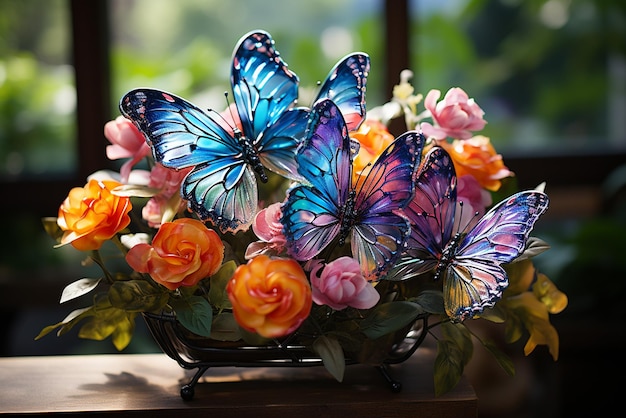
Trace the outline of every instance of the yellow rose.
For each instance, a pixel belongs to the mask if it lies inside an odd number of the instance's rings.
[[[312,306],[312,295],[311,288],[305,273],[299,263],[292,259],[278,258],[271,258],[265,255],[259,255],[244,265],[240,265],[227,285],[227,292],[233,308],[233,313],[236,320],[241,327],[267,338],[273,338],[287,335],[295,331],[308,316]]]
[[[80,251],[99,249],[104,241],[108,240],[129,225],[130,221],[129,213],[132,208],[130,198],[112,194],[112,190],[121,184],[114,181],[104,181],[92,180],[83,187],[76,187],[71,190],[59,209],[57,223],[64,232],[61,241],[61,245],[70,244]]]
[[[224,245],[216,232],[208,228],[200,221],[188,218],[182,218],[171,222],[163,223],[152,240],[152,245],[146,244],[138,244],[131,248],[126,257],[127,264],[137,272],[148,273],[157,282],[170,290],[174,290],[181,286],[193,286],[203,279],[215,273],[221,266],[224,255]]]

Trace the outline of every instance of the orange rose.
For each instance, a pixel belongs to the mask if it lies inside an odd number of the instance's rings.
[[[126,257],[126,261],[135,271],[149,274],[157,282],[170,290],[174,290],[181,286],[193,286],[203,279],[215,273],[221,266],[224,255],[224,245],[216,232],[208,228],[200,221],[188,218],[182,218],[171,222],[163,223],[153,238],[152,245],[146,244],[138,244],[131,248]]]
[[[227,292],[233,308],[234,317],[241,327],[267,338],[280,337],[294,332],[308,316],[312,306],[312,292],[305,273],[300,265],[295,260],[280,258],[271,258],[265,255],[259,255],[244,265],[240,265],[227,285]]]
[[[104,241],[109,239],[129,225],[130,221],[129,213],[132,207],[129,197],[123,197],[112,194],[112,190],[121,184],[117,182],[105,180],[103,181],[91,180],[83,187],[76,187],[71,190],[59,209],[57,223],[64,232],[60,245],[70,244],[77,249],[82,251],[99,249]]]
[[[451,143],[444,141],[438,142],[450,155],[454,163],[457,177],[459,178],[467,174],[472,175],[480,184],[484,188],[491,191],[498,191],[501,185],[501,179],[514,175],[504,164],[501,154],[497,154],[488,137],[478,135],[466,140],[455,140]]]
[[[387,147],[394,141],[394,137],[388,130],[386,125],[379,121],[366,119],[362,124],[357,131],[349,133],[350,137],[358,141],[360,145],[359,151],[353,163],[354,173],[359,175],[367,165],[373,163]]]

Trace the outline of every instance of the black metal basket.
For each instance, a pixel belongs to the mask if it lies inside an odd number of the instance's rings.
[[[183,385],[180,392],[182,399],[190,400],[194,397],[195,386],[204,373],[212,367],[307,367],[324,365],[322,359],[303,345],[298,343],[297,332],[279,341],[272,341],[262,346],[249,345],[243,342],[223,342],[198,336],[188,331],[177,321],[175,316],[170,314],[160,314],[144,313],[143,317],[153,337],[164,353],[176,361],[183,369],[198,369],[191,381]],[[422,343],[426,335],[427,317],[420,317],[402,332],[399,341],[393,344],[386,358],[376,367],[389,384],[392,391],[398,393],[401,389],[401,384],[390,376],[386,365],[400,363],[408,359]],[[346,357],[346,365],[357,364],[355,360]]]

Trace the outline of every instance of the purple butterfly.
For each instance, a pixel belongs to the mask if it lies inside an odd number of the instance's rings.
[[[525,191],[517,193],[497,204],[489,211],[468,231],[464,231],[456,218],[457,212],[456,175],[451,158],[443,148],[435,147],[427,154],[416,178],[414,198],[404,210],[411,223],[411,234],[407,242],[407,249],[399,265],[396,277],[409,276],[433,270],[435,279],[442,278],[445,310],[449,317],[457,321],[462,321],[482,312],[484,308],[493,306],[508,285],[508,277],[501,265],[512,261],[522,253],[534,224],[548,208],[548,195],[538,191]]]
[[[420,159],[423,136],[415,131],[407,132],[399,137],[386,149],[372,166],[367,176],[362,176],[353,184],[352,159],[356,152],[355,143],[350,140],[346,123],[339,108],[330,100],[324,100],[315,104],[311,114],[306,137],[299,147],[296,156],[298,171],[309,183],[291,188],[282,209],[282,222],[288,251],[296,260],[310,260],[336,240],[341,246],[345,242],[350,242],[352,254],[360,263],[364,275],[371,280],[380,279],[400,255],[410,232],[408,220],[396,212],[407,204],[412,197],[414,176]]]

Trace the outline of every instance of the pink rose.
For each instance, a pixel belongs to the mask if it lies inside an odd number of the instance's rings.
[[[107,122],[104,127],[104,136],[113,144],[106,147],[107,157],[112,160],[124,158],[130,158],[130,160],[123,164],[120,171],[122,183],[127,183],[132,167],[138,163],[143,158],[151,154],[151,149],[142,133],[135,127],[131,121],[119,115],[115,120]]]
[[[322,267],[322,263],[315,266],[311,272],[310,277],[313,301],[319,305],[327,305],[336,310],[341,310],[349,306],[359,309],[368,309],[376,305],[380,298],[379,294],[371,284],[363,276],[358,261],[350,257],[341,257],[329,263],[328,263],[320,275],[317,274]]]
[[[151,227],[158,228],[162,222],[166,222],[172,219],[176,213],[184,209],[186,205],[180,196],[180,190],[181,184],[185,177],[192,169],[191,167],[186,169],[178,170],[170,169],[160,164],[157,164],[151,169],[148,187],[156,189],[160,191],[148,201],[142,210],[142,216],[148,223]]]
[[[421,128],[425,136],[437,139],[444,139],[448,137],[459,139],[468,139],[473,136],[471,131],[478,131],[483,129],[486,123],[483,118],[484,112],[467,94],[463,89],[456,87],[449,90],[442,101],[436,103],[442,93],[438,90],[434,89],[429,91],[425,99],[424,104],[425,108],[430,112],[434,122],[434,126],[426,122],[421,123]]]
[[[250,243],[246,251],[245,258],[250,259],[260,254],[275,253],[279,253],[283,250],[286,240],[282,232],[283,226],[280,221],[281,215],[281,203],[277,202],[270,205],[257,213],[252,224],[252,229],[260,241]]]
[[[270,205],[266,208],[259,211],[255,217],[252,227],[255,234],[263,241],[280,245],[285,245],[285,238],[282,231],[283,226],[280,221],[281,215],[281,203],[277,202]]]

